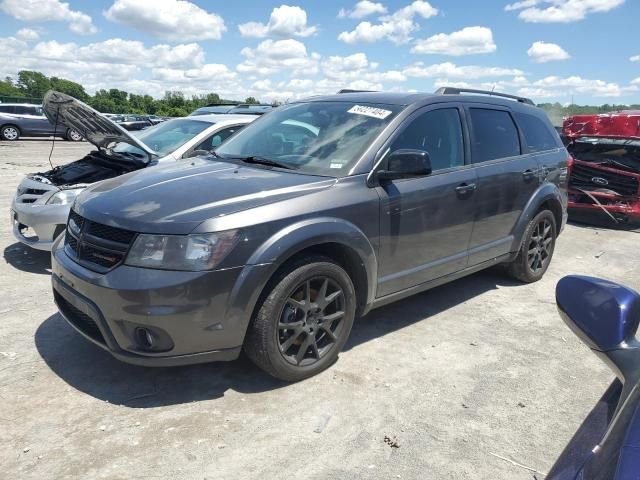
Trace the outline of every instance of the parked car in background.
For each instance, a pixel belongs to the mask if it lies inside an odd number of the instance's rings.
[[[58,136],[71,141],[81,141],[82,137],[75,129],[60,125],[55,125],[50,122],[44,114],[42,106],[33,104],[0,103],[0,140],[14,141],[19,139],[22,136],[31,136],[35,137],[50,136]]]
[[[194,116],[212,114],[222,114],[229,113],[237,104],[210,104],[206,106],[199,108],[192,112],[189,116]]]
[[[568,154],[545,113],[527,99],[494,93],[444,88],[435,94],[352,93],[313,98],[281,106],[233,136],[210,155],[177,165],[166,165],[107,180],[82,192],[70,212],[65,235],[58,238],[52,252],[52,277],[55,300],[64,317],[81,334],[123,361],[145,365],[175,365],[237,358],[242,348],[257,365],[275,377],[290,381],[305,379],[333,365],[347,339],[356,315],[500,263],[516,280],[534,282],[543,277],[553,257],[556,239],[566,220],[566,171]]]
[[[556,300],[561,317],[586,346],[610,367],[618,378],[611,385],[578,430],[546,478],[550,480],[638,480],[640,476],[640,343],[637,334],[640,318],[640,295],[631,289],[607,280],[581,276],[569,276],[560,280],[556,288]]]
[[[63,94],[51,92],[45,96],[44,110],[53,119],[60,107],[60,123],[81,132],[98,149],[79,160],[50,170],[29,175],[20,183],[12,203],[11,214],[14,235],[17,240],[36,249],[50,250],[53,240],[64,230],[71,204],[82,189],[93,183],[132,171],[164,163],[172,163],[199,153],[207,153],[257,117],[236,115],[209,115],[196,118],[178,118],[164,122],[135,134],[131,134],[81,102]]]
[[[146,118],[154,125],[161,123],[167,120],[168,120],[168,118],[155,115],[146,115]]]
[[[113,115],[109,117],[111,121],[119,125],[126,130],[131,131],[136,131],[145,129],[155,124],[146,116],[140,115]]]
[[[268,104],[239,104],[226,113],[249,114],[253,114],[262,115],[271,111],[274,107]]]
[[[564,119],[563,132],[571,140],[567,147],[573,158],[570,169],[569,192],[569,211],[572,216],[584,220],[606,220],[614,224],[640,221],[640,111],[624,111],[598,115],[578,115]]]

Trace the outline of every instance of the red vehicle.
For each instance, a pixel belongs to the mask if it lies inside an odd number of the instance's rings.
[[[614,223],[640,222],[640,111],[622,111],[613,113],[594,115],[578,115],[565,118],[563,126],[563,133],[569,140],[567,148],[573,159],[569,167],[569,201],[568,206],[570,216],[586,218],[603,218]]]

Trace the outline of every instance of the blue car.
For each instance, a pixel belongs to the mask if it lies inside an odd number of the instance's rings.
[[[576,335],[600,358],[613,370],[617,377],[580,427],[546,478],[556,480],[640,480],[640,343],[636,336],[640,320],[640,294],[624,286],[605,280],[581,276],[567,276],[558,283],[556,290],[556,300],[561,317]]]

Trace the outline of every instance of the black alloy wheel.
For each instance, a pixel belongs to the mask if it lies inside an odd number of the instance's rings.
[[[347,340],[354,321],[357,303],[355,289],[347,272],[330,258],[316,255],[306,255],[287,263],[274,276],[268,284],[258,304],[245,338],[244,351],[256,365],[274,377],[288,381],[299,381],[323,371],[334,363]]]
[[[305,366],[313,364],[322,358],[335,344],[344,325],[342,321],[345,316],[344,303],[345,305],[344,292],[336,282],[327,277],[318,277],[304,281],[295,287],[287,299],[279,319],[278,328],[278,344],[281,353],[286,360],[294,365]]]
[[[532,272],[536,273],[545,268],[551,257],[552,251],[552,246],[554,238],[554,230],[552,225],[548,218],[543,218],[540,222],[536,224],[530,238],[527,255],[527,263]]]

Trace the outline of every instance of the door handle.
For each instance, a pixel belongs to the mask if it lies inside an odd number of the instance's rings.
[[[523,178],[525,181],[530,180],[534,178],[536,174],[536,171],[529,169],[528,169],[523,172],[522,173]]]
[[[464,194],[472,192],[476,190],[476,185],[475,183],[471,183],[467,184],[468,183],[463,183],[458,186],[455,189],[458,194]]]

